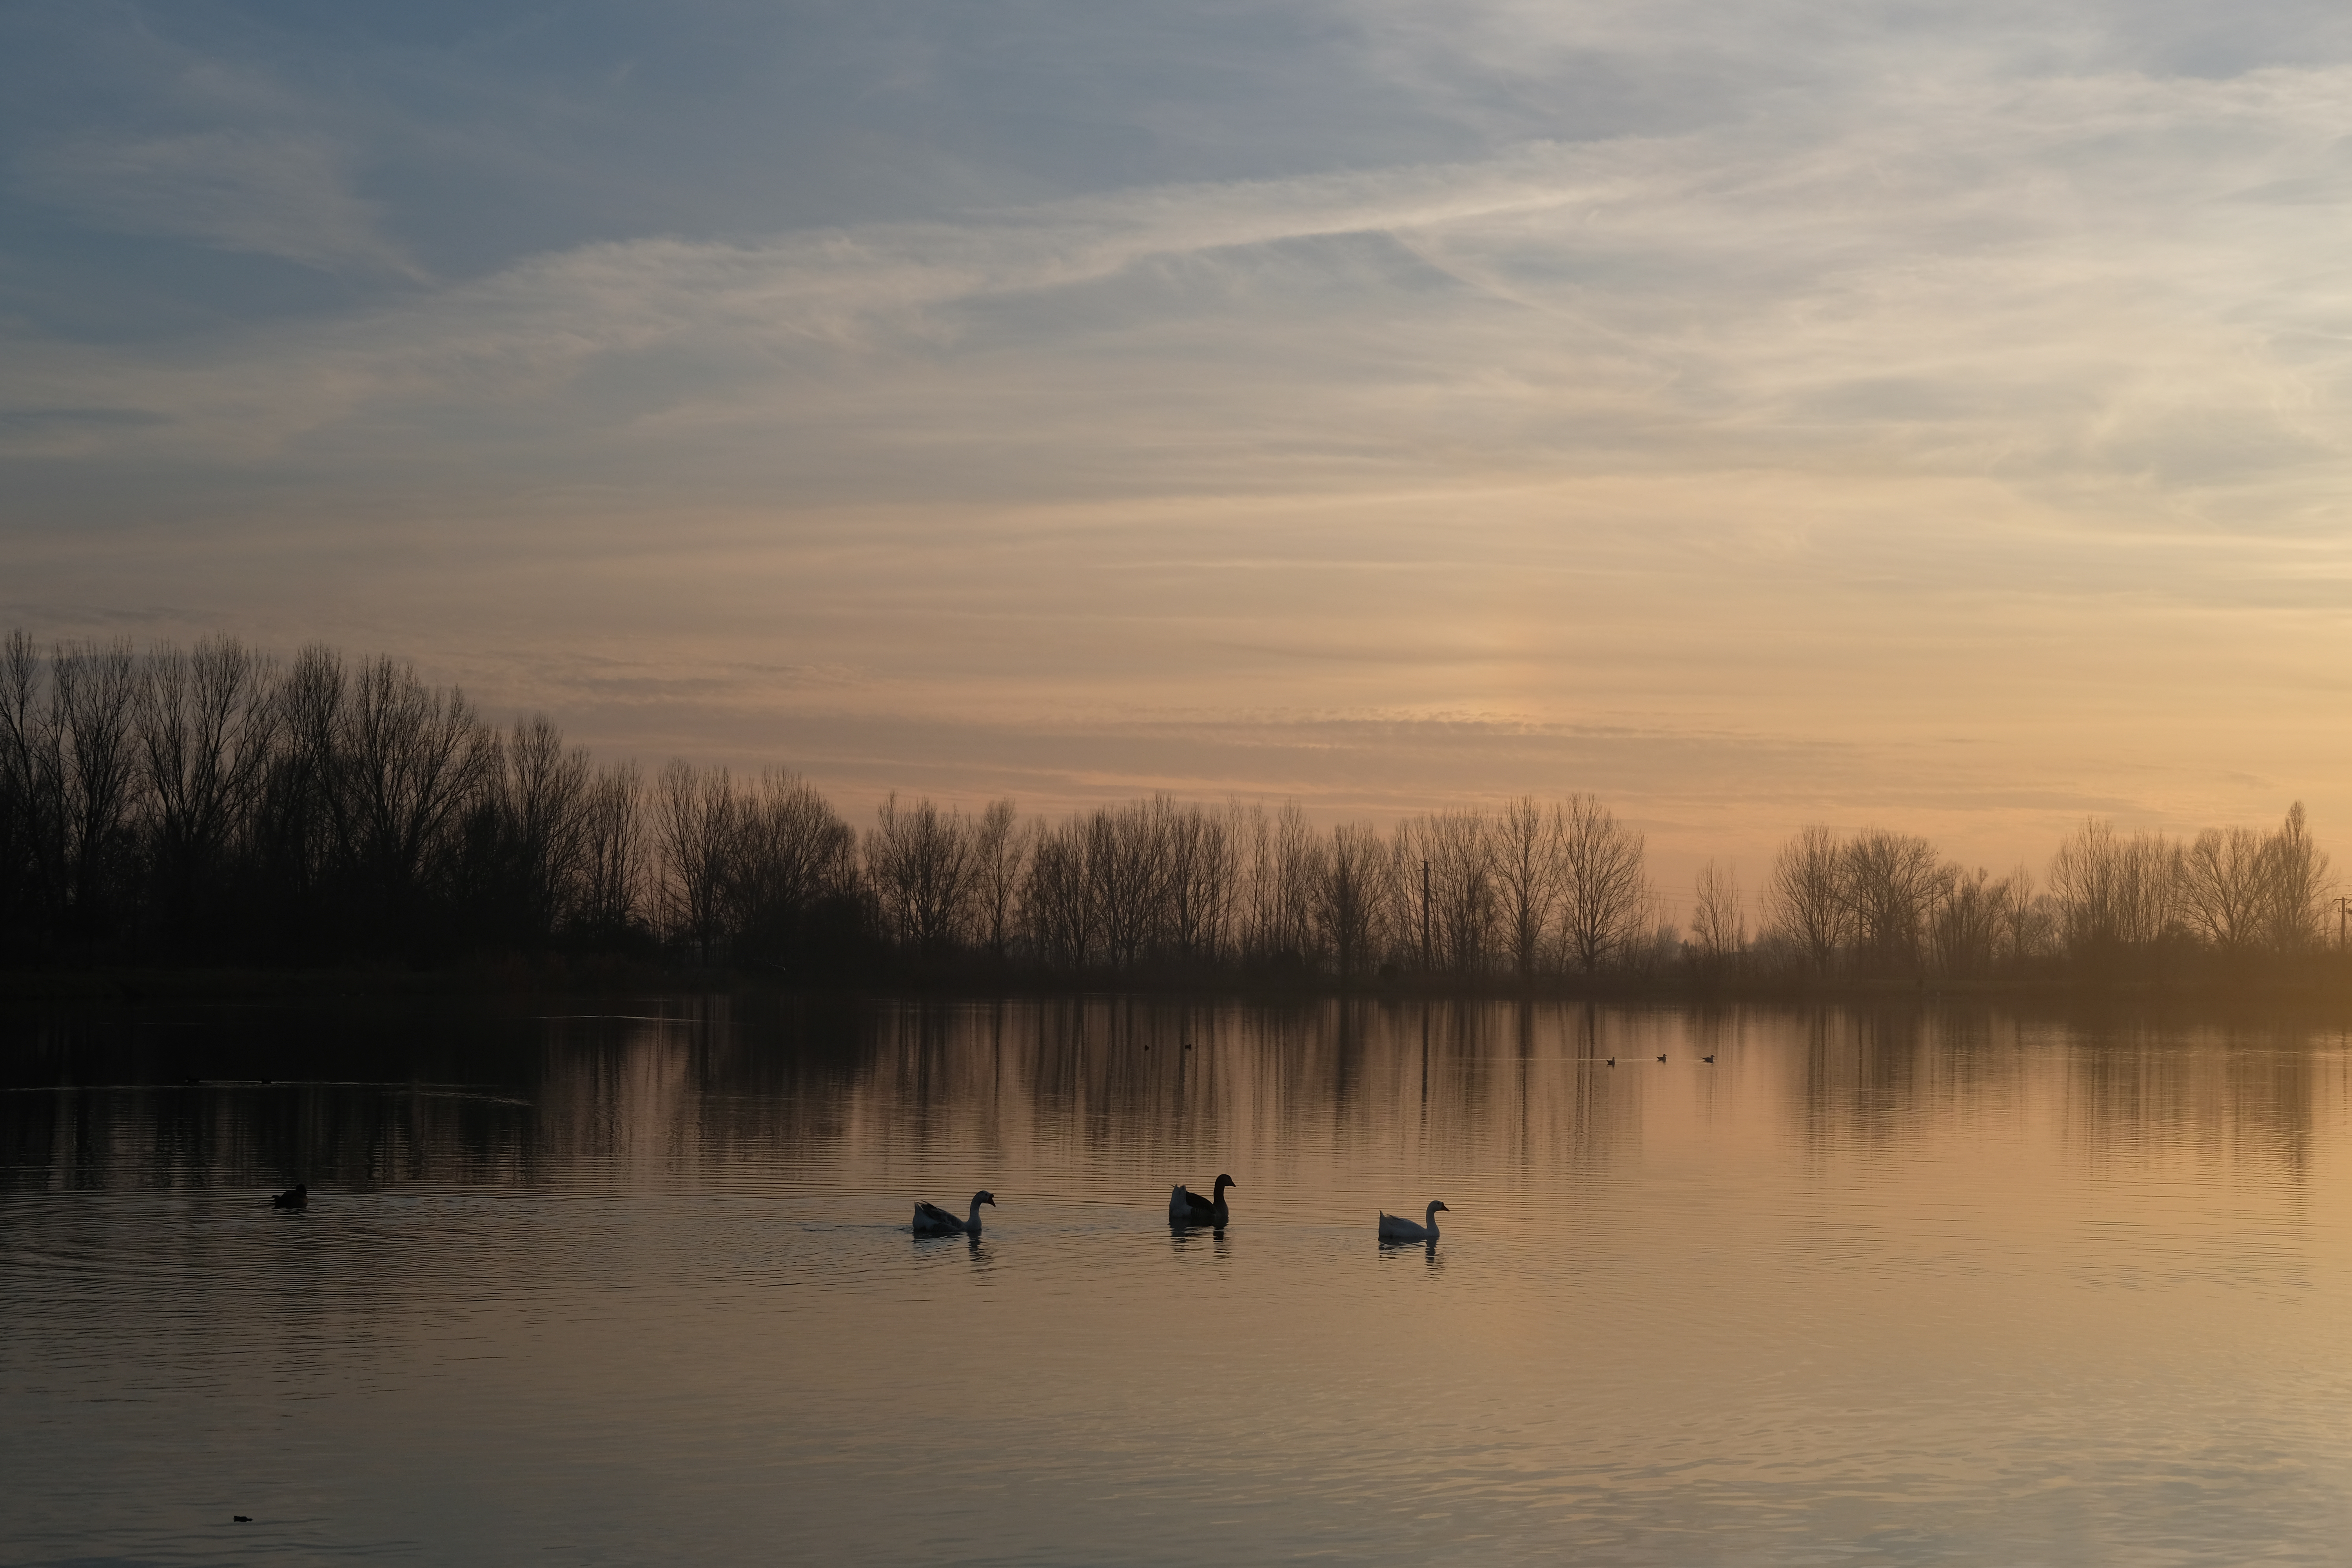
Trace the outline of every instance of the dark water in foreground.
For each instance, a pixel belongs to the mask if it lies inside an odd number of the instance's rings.
[[[541,1009],[73,1012],[0,1022],[0,1562],[898,1562],[2342,1563],[2352,1555],[2352,1081],[2344,1037],[2295,1031],[2060,1027],[1979,1016],[1622,1012],[1500,1005],[1268,1010],[1114,1002],[751,1013],[677,998],[608,1016],[528,1016]],[[1166,1228],[1169,1184],[1238,1179],[1223,1237]],[[912,1199],[961,1206],[983,1184],[1000,1196],[982,1240],[911,1238]],[[1435,1247],[1378,1246],[1372,1218],[1438,1197],[1452,1206]],[[262,1194],[305,1178],[309,1213],[273,1213]]]

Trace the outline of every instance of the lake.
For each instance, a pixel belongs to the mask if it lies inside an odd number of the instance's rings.
[[[1120,998],[957,1005],[668,999],[21,1009],[0,1021],[0,1559],[9,1563],[2337,1563],[2352,1534],[2352,1044],[2337,1030],[2019,1018],[1973,1010],[1589,1009],[1578,1005],[1328,1003],[1286,1008]],[[1223,1232],[1168,1228],[1171,1184],[1206,1192],[1221,1172],[1236,1179]],[[979,1238],[909,1235],[917,1198],[958,1211],[983,1186],[997,1195]],[[1381,1246],[1376,1213],[1421,1213],[1444,1200],[1437,1244]],[[308,1211],[273,1211],[267,1194],[300,1181]]]

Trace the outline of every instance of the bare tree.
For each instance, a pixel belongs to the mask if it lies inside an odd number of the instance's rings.
[[[1706,961],[1717,968],[1742,952],[1747,945],[1746,921],[1735,868],[1719,866],[1711,858],[1699,870],[1695,879],[1691,941]]]
[[[1014,805],[1009,798],[991,802],[978,821],[973,840],[976,870],[975,897],[978,935],[992,957],[1000,962],[1005,957],[1017,917],[1019,900],[1030,843],[1029,828],[1017,821]]]
[[[330,904],[331,883],[345,877],[351,835],[350,793],[344,786],[345,763],[339,749],[350,685],[341,656],[319,644],[301,648],[276,689],[280,742],[268,773],[250,831],[255,869],[270,892],[269,904],[283,932],[299,945],[316,949],[349,912]]]
[[[1172,954],[1190,963],[1212,962],[1222,955],[1227,944],[1236,892],[1237,850],[1228,816],[1192,805],[1174,808],[1166,825],[1164,846],[1170,862],[1162,885],[1165,907],[1163,940]]]
[[[1305,963],[1316,944],[1312,904],[1320,868],[1320,848],[1301,808],[1287,803],[1271,818],[1255,804],[1236,815],[1237,860],[1245,865],[1246,889],[1242,914],[1245,954],[1258,963]]]
[[[62,889],[64,830],[58,784],[63,771],[47,697],[44,661],[29,635],[16,630],[0,647],[0,857],[1,916],[13,911],[33,931],[47,934],[56,923]]]
[[[1969,874],[1949,867],[1943,879],[1942,894],[1929,918],[1929,937],[1939,971],[1955,979],[1980,978],[1990,972],[1999,941],[2010,923],[2011,890],[2008,880],[1994,881],[1982,867]]]
[[[1441,967],[1464,976],[1482,973],[1488,965],[1499,914],[1490,822],[1483,811],[1474,808],[1444,811],[1419,817],[1413,824],[1416,851],[1427,878],[1429,916],[1435,957]]]
[[[537,944],[551,940],[570,919],[579,900],[586,839],[592,763],[584,749],[565,750],[561,732],[542,713],[518,720],[500,749],[502,764],[485,795],[491,831],[487,847],[496,898],[507,907],[510,935]]]
[[[278,752],[283,719],[269,663],[226,637],[199,642],[190,653],[166,644],[151,650],[144,663],[139,702],[139,762],[152,815],[151,854],[165,919],[184,935],[192,935],[203,910],[215,908],[236,839],[247,830]]]
[[[1159,795],[1121,807],[1097,809],[1089,818],[1086,865],[1106,952],[1114,969],[1130,969],[1149,949],[1163,927],[1168,883],[1171,868],[1168,849],[1173,810],[1168,796]]]
[[[1523,981],[1534,977],[1559,910],[1562,891],[1565,826],[1559,805],[1546,806],[1529,796],[1509,802],[1493,826],[1493,860],[1504,928],[1509,942],[1515,972]]]
[[[1388,910],[1390,859],[1379,833],[1368,825],[1352,824],[1337,826],[1318,866],[1319,878],[1315,902],[1316,919],[1342,980],[1356,976],[1370,964]]]
[[[2313,945],[2319,940],[2320,907],[2328,886],[2328,858],[2316,848],[2308,832],[2304,805],[2298,800],[2292,805],[2280,829],[2265,842],[2267,897],[2264,901],[2263,923],[2269,942],[2275,951],[2293,953]]]
[[[2182,917],[2206,941],[2227,954],[2243,952],[2264,938],[2271,859],[2265,837],[2250,829],[2234,827],[2201,831],[2182,854],[2179,887]]]
[[[2125,950],[2152,944],[2164,931],[2174,912],[2179,853],[2163,836],[2144,832],[2124,839],[2103,819],[2089,819],[2075,834],[2061,843],[2051,862],[2051,891],[2058,906],[2067,950],[2079,958],[2101,959]]]
[[[49,660],[49,709],[37,775],[49,799],[45,816],[54,824],[52,886],[60,896],[57,907],[80,924],[95,915],[125,857],[127,832],[139,779],[135,725],[138,683],[135,658],[127,642],[106,645],[59,645]]]
[[[681,760],[672,760],[659,776],[655,799],[655,834],[661,873],[660,898],[665,922],[671,931],[692,942],[702,963],[716,962],[725,938],[730,862],[738,837],[739,802],[726,769],[701,770]]]
[[[1830,827],[1815,825],[1803,827],[1777,852],[1769,884],[1769,900],[1773,922],[1797,944],[1816,974],[1825,974],[1848,931],[1848,909],[1844,889],[1844,858],[1843,847]]]
[[[642,803],[643,788],[638,767],[633,760],[600,769],[588,787],[583,814],[580,889],[574,921],[585,932],[609,940],[635,930],[643,914],[646,860]]]
[[[1651,934],[1645,928],[1654,900],[1646,872],[1644,838],[1617,821],[1608,808],[1589,794],[1569,795],[1563,809],[1564,928],[1568,949],[1581,972],[1590,975],[1620,952],[1629,952]]]
[[[1021,904],[1023,921],[1034,951],[1045,964],[1069,972],[1080,971],[1091,963],[1098,948],[1098,923],[1087,861],[1091,839],[1087,819],[1074,816],[1035,835],[1027,865]]]
[[[881,910],[885,930],[900,942],[927,957],[937,957],[962,942],[968,936],[980,884],[981,864],[973,827],[957,812],[942,812],[927,798],[902,811],[894,791],[877,810],[877,826],[866,836],[866,869]]]
[[[1843,897],[1856,948],[1864,959],[1885,970],[1907,973],[1916,967],[1925,923],[1942,893],[1946,871],[1932,844],[1922,837],[1874,828],[1858,835],[1844,847],[1841,866]]]
[[[770,768],[762,773],[759,788],[736,807],[724,880],[724,896],[731,939],[747,953],[774,963],[799,956],[808,941],[813,914],[823,905],[849,900],[856,886],[856,832],[835,814],[821,794],[795,771]]]
[[[2057,926],[2053,902],[2046,894],[2037,894],[2035,879],[2030,868],[2021,862],[2004,880],[2005,895],[2003,902],[2004,934],[2010,960],[2021,966],[2049,952],[2055,945]]]
[[[414,903],[426,864],[462,810],[490,777],[499,759],[496,736],[480,725],[460,690],[428,689],[407,664],[384,656],[363,664],[352,684],[335,745],[349,805],[346,808],[347,851],[376,905],[376,916],[396,931],[413,929]]]

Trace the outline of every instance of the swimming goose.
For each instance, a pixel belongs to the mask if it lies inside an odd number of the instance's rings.
[[[1171,1226],[1206,1225],[1221,1230],[1226,1225],[1229,1214],[1225,1194],[1226,1188],[1238,1185],[1229,1174],[1220,1174],[1215,1181],[1213,1201],[1202,1199],[1190,1193],[1186,1185],[1179,1184],[1172,1189],[1168,1219]]]
[[[273,1208],[285,1209],[303,1209],[307,1207],[307,1184],[299,1184],[295,1187],[272,1196],[270,1201]]]
[[[915,1206],[911,1228],[916,1235],[966,1234],[977,1237],[982,1229],[979,1210],[983,1204],[993,1207],[996,1202],[992,1193],[982,1190],[972,1195],[969,1220],[960,1219],[950,1212],[927,1202],[918,1202]]]
[[[1451,1212],[1444,1202],[1433,1200],[1427,1206],[1425,1223],[1419,1224],[1381,1211],[1379,1217],[1379,1237],[1383,1241],[1434,1242],[1440,1238],[1435,1215],[1440,1212]]]

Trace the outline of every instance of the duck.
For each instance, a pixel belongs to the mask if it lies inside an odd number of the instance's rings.
[[[1451,1212],[1443,1201],[1433,1200],[1427,1206],[1424,1223],[1418,1223],[1382,1212],[1379,1215],[1379,1235],[1381,1241],[1433,1242],[1439,1240],[1439,1230],[1435,1216],[1439,1212]]]
[[[1613,1057],[1606,1059],[1606,1065],[1612,1069],[1616,1065],[1616,1060]]]
[[[976,1237],[982,1233],[982,1226],[979,1210],[984,1205],[994,1207],[996,1201],[991,1192],[982,1190],[975,1193],[971,1200],[969,1220],[960,1219],[951,1213],[927,1202],[919,1202],[915,1205],[911,1229],[917,1235],[966,1234]]]
[[[1701,1058],[1704,1063],[1710,1064],[1714,1064],[1717,1058],[1715,1055],[1710,1054],[1705,1056]]]
[[[299,1184],[293,1188],[273,1195],[270,1200],[272,1208],[299,1210],[307,1207],[308,1196],[306,1184]]]
[[[1213,1201],[1202,1199],[1190,1193],[1185,1185],[1178,1184],[1172,1189],[1169,1215],[1171,1226],[1204,1225],[1222,1229],[1227,1223],[1229,1212],[1225,1195],[1225,1189],[1238,1185],[1229,1174],[1220,1174],[1215,1181]]]
[[[1661,1054],[1656,1057],[1656,1061],[1663,1064],[1668,1062],[1668,1057],[1664,1054]]]

